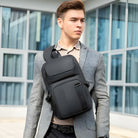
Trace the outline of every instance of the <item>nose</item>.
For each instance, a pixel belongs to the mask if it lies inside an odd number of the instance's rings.
[[[80,20],[78,20],[77,25],[78,27],[82,27],[83,22]]]

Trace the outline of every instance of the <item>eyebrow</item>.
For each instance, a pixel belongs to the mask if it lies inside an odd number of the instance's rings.
[[[74,17],[70,17],[70,19],[78,19],[85,20],[85,18]]]

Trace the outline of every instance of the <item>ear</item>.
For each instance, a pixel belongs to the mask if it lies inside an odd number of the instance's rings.
[[[62,29],[63,27],[63,19],[61,18],[57,18],[57,22],[59,27]]]

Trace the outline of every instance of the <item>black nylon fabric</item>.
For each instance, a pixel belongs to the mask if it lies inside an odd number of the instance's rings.
[[[60,119],[67,119],[87,111],[92,108],[91,98],[88,90],[87,83],[85,79],[81,69],[76,59],[72,55],[60,56],[59,52],[55,50],[53,45],[53,47],[49,47],[45,49],[43,56],[46,61],[47,62],[43,64],[42,69],[42,74],[46,87],[48,90],[48,95],[47,99],[51,104],[55,116],[56,116]]]
[[[64,133],[61,132],[56,129],[50,127],[44,138],[76,138],[75,133],[68,134]]]

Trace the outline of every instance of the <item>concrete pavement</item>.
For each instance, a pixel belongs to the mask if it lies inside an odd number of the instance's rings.
[[[23,137],[23,133],[25,122],[25,118],[0,118],[0,138],[21,138]],[[111,126],[110,129],[110,138],[138,138],[138,132],[136,131],[129,130],[121,128],[115,126]]]
[[[23,137],[22,133],[23,134],[24,125],[25,123],[25,119],[23,118],[17,118],[19,119],[15,118],[0,118],[0,138],[21,138]]]

